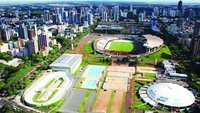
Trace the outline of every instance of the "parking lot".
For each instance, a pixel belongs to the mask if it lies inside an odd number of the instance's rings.
[[[82,101],[83,97],[85,96],[86,92],[85,90],[79,90],[73,89],[71,93],[70,92],[69,96],[66,96],[66,98],[59,111],[65,113],[78,113],[77,111],[79,106]]]

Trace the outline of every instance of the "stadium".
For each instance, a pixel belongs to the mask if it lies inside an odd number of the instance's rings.
[[[143,35],[145,36],[138,37],[134,37],[130,36],[129,38],[125,38],[111,37],[102,37],[94,41],[93,46],[96,52],[103,54],[109,55],[112,56],[130,56],[135,57],[138,55],[147,55],[155,52],[159,50],[162,46],[164,42],[162,39],[156,36],[150,35]]]
[[[29,88],[25,90],[23,97],[25,103],[31,106],[41,107],[42,106],[47,106],[55,103],[62,99],[65,95],[72,83],[72,76],[69,74],[65,72],[45,72],[41,77],[32,84]]]
[[[146,103],[154,107],[161,109],[165,108],[170,110],[171,109],[184,109],[189,107],[195,102],[195,98],[193,94],[190,91],[183,87],[179,85],[170,83],[154,83],[156,84],[152,84],[146,85],[140,88],[138,92],[142,100]]]
[[[100,38],[96,40],[95,41],[93,45],[95,50],[100,53],[110,55],[129,55],[134,52],[134,42],[132,40],[126,39],[121,39],[114,37],[106,37],[104,38]]]

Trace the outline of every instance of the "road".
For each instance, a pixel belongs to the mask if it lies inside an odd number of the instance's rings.
[[[29,111],[33,111],[35,113],[44,113],[40,111],[32,108],[33,109],[28,108],[25,106],[20,105],[17,103],[12,101],[1,99],[0,102],[2,106],[2,104],[5,105],[12,105],[15,109],[15,107],[19,107],[19,108],[28,110]]]

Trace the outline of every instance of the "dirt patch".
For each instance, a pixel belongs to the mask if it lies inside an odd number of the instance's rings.
[[[91,33],[89,34],[80,40],[80,41],[77,46],[78,47],[75,47],[72,51],[71,49],[70,53],[75,53],[73,54],[77,53],[81,54],[79,53],[84,54],[85,54],[85,50],[84,49],[88,42],[93,41],[98,38],[100,38],[97,36],[99,35],[95,33]]]
[[[157,73],[157,69],[154,67],[144,67],[138,66],[137,69],[138,72],[143,73]]]
[[[111,113],[121,113],[121,110],[123,102],[123,96],[124,92],[115,92],[112,105],[111,108]]]
[[[100,90],[99,94],[97,98],[92,111],[94,112],[101,113],[106,113],[107,109],[110,99],[112,92],[110,91],[106,91]]]
[[[128,78],[116,77],[108,77],[107,76],[106,81],[103,86],[104,89],[108,90],[112,90],[113,92],[113,90],[118,91],[123,91],[127,92]]]

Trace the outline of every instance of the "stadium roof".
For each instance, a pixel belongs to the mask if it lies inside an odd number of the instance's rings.
[[[51,62],[50,67],[58,67],[67,68],[72,67],[77,63],[77,59],[78,60],[83,56],[80,54],[64,54],[62,55],[52,63]]]
[[[172,77],[182,77],[187,78],[189,76],[186,74],[174,73],[170,73],[168,74]]]
[[[145,47],[149,48],[153,48],[158,47],[162,45],[164,43],[162,39],[156,36],[150,35],[144,35],[144,36],[147,41],[144,45]]]
[[[155,101],[155,102],[160,103],[166,106],[177,107],[185,107],[189,106],[194,103],[195,99],[194,95],[188,90],[185,88],[176,84],[168,83],[159,83],[157,84],[156,84],[149,86],[147,90],[147,94],[149,97],[150,98]]]

